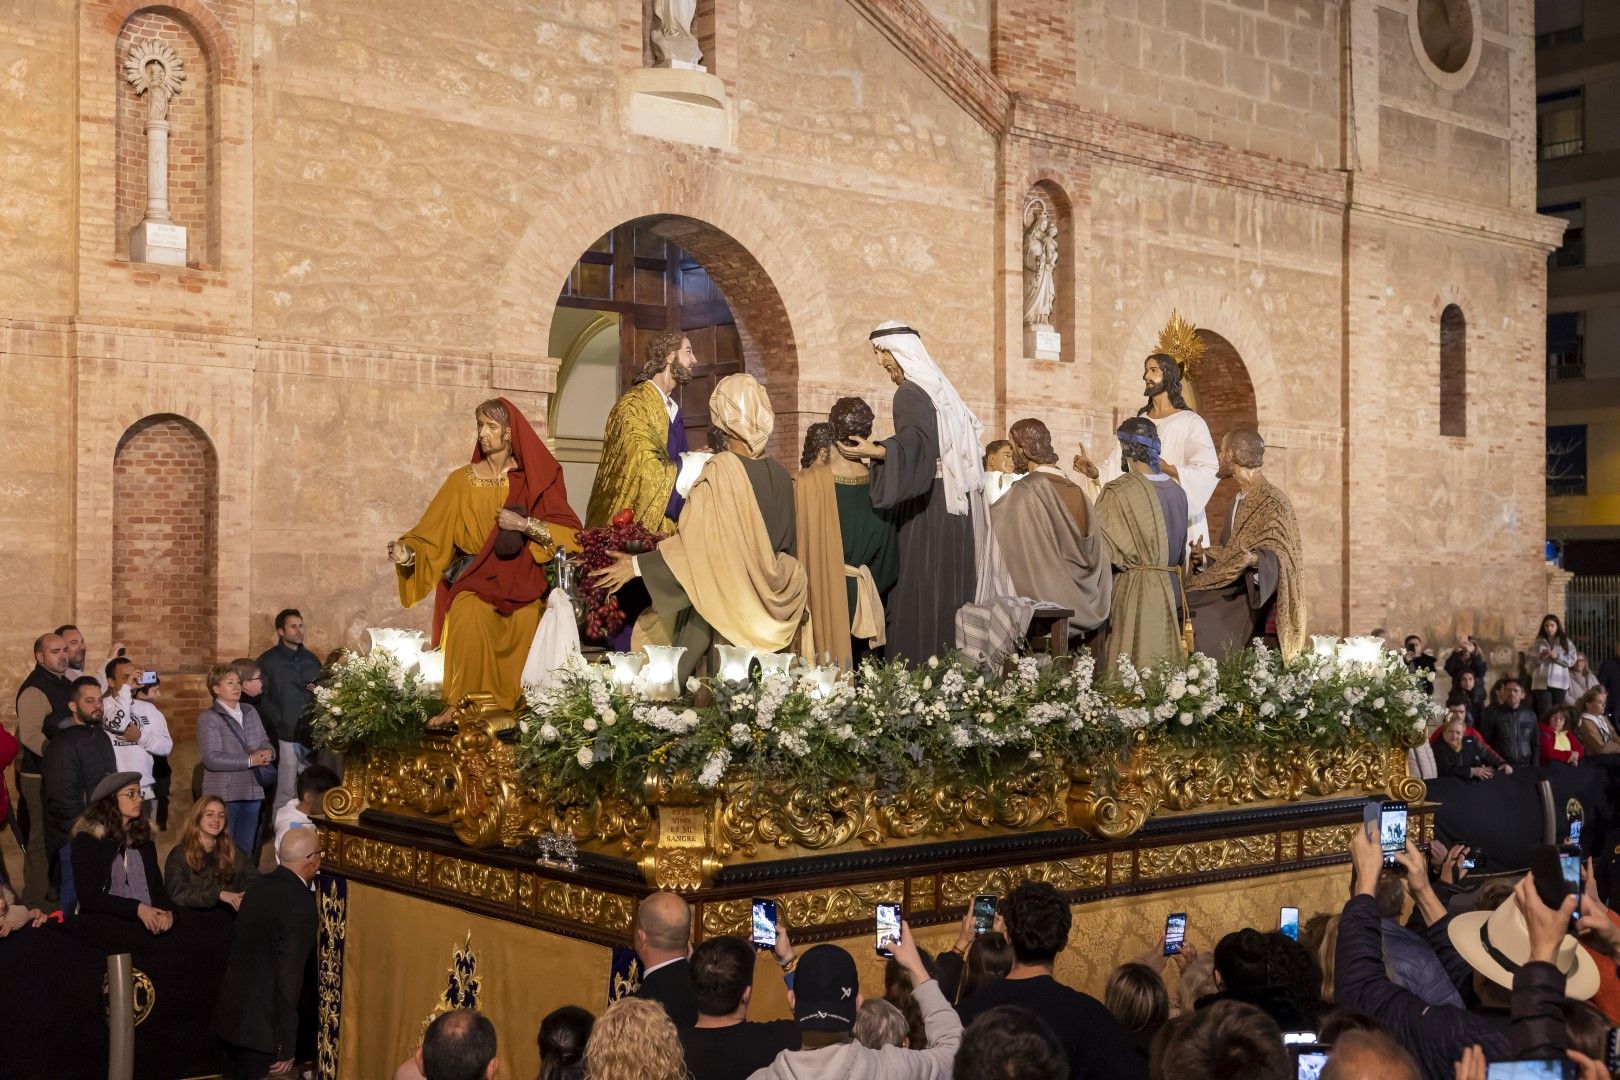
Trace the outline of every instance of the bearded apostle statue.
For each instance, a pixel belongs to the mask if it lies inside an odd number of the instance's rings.
[[[1219,454],[1221,479],[1232,478],[1239,487],[1229,531],[1219,546],[1206,554],[1196,544],[1193,549],[1196,572],[1187,584],[1198,650],[1216,658],[1255,639],[1274,639],[1286,659],[1302,650],[1307,639],[1302,544],[1296,515],[1288,496],[1261,474],[1266,443],[1253,427],[1238,427],[1224,435]]]
[[[676,531],[649,554],[620,554],[593,578],[611,593],[638,579],[645,585],[662,639],[685,648],[677,675],[682,686],[717,641],[767,652],[804,651],[809,597],[805,574],[797,558],[793,483],[785,468],[764,454],[774,426],[774,413],[762,386],[749,374],[733,374],[719,381],[710,399],[710,423],[724,435],[726,448],[705,462],[686,498]]]
[[[1187,543],[1188,500],[1182,489],[1161,467],[1161,445],[1154,422],[1144,417],[1128,417],[1116,432],[1126,471],[1104,486],[1095,510],[1115,574],[1107,636],[1101,650],[1104,667],[1115,667],[1120,657],[1128,655],[1135,666],[1144,667],[1165,656],[1180,660],[1185,654],[1182,630],[1182,555]]]
[[[521,673],[542,612],[547,585],[545,566],[559,549],[578,550],[575,537],[581,525],[569,505],[560,465],[518,409],[504,397],[484,402],[476,408],[477,438],[469,464],[450,473],[415,527],[387,547],[395,567],[401,604],[407,608],[433,595],[432,646],[444,646],[444,696],[452,709],[471,693],[488,694],[503,711],[513,708],[521,691]]]

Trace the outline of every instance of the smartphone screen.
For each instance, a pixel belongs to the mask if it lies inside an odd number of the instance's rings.
[[[1279,926],[1280,931],[1294,941],[1298,941],[1299,931],[1299,911],[1297,907],[1284,906],[1280,909]]]
[[[1574,1064],[1566,1059],[1543,1059],[1495,1062],[1487,1064],[1486,1080],[1570,1080],[1577,1075]]]
[[[139,685],[144,686],[150,686],[155,684],[158,679],[158,673],[155,670],[151,671],[146,671],[141,674],[139,681]]]
[[[998,900],[997,896],[986,894],[974,896],[973,905],[973,926],[976,934],[982,934],[992,929],[997,912]]]
[[[1582,890],[1581,871],[1582,873],[1581,856],[1577,853],[1561,853],[1559,857],[1561,871],[1566,892],[1573,894],[1576,898],[1576,906],[1571,918],[1578,920],[1580,916],[1579,903]]]
[[[1463,858],[1460,864],[1462,869],[1473,872],[1485,864],[1485,853],[1483,849],[1472,849]]]
[[[1328,1061],[1328,1048],[1319,1046],[1295,1046],[1290,1048],[1293,1053],[1295,1065],[1294,1080],[1318,1080]]]
[[[1180,954],[1184,942],[1187,917],[1186,913],[1172,913],[1167,916],[1164,934],[1164,946],[1163,951],[1165,956]]]
[[[1583,824],[1581,818],[1573,818],[1569,823],[1569,843],[1577,845],[1581,843],[1582,828]]]
[[[876,949],[879,955],[887,957],[892,955],[892,948],[899,943],[901,935],[901,924],[902,918],[901,905],[897,903],[879,903],[876,907]]]
[[[1385,867],[1392,867],[1396,865],[1395,854],[1404,850],[1407,837],[1407,824],[1408,808],[1405,802],[1392,802],[1381,805],[1379,816],[1379,841]]]
[[[1283,1044],[1286,1046],[1312,1044],[1316,1043],[1317,1039],[1316,1032],[1312,1031],[1284,1031],[1283,1036]]]
[[[777,906],[774,900],[755,898],[752,902],[752,929],[751,940],[755,947],[764,950],[775,948],[777,934]]]

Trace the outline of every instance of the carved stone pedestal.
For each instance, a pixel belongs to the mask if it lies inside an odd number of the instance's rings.
[[[187,229],[179,225],[149,221],[144,221],[131,229],[129,237],[129,252],[132,261],[182,267],[187,265],[188,248]]]
[[[734,144],[735,119],[734,108],[720,79],[700,68],[663,67],[637,69],[623,84],[626,96],[623,101],[627,129],[634,134],[722,149],[731,149]]]
[[[1042,325],[1026,328],[1025,334],[1025,357],[1046,361],[1061,360],[1061,334],[1050,326]]]

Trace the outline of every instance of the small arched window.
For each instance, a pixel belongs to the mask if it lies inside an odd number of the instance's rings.
[[[1457,304],[1445,306],[1440,318],[1440,431],[1443,436],[1466,436],[1466,345],[1467,329],[1465,316]]]

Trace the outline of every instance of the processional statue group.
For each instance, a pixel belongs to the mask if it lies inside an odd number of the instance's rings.
[[[764,454],[776,421],[764,387],[747,373],[721,378],[710,398],[711,446],[691,449],[677,391],[690,381],[696,361],[680,332],[652,340],[633,382],[608,415],[601,460],[582,527],[567,499],[561,467],[519,410],[503,397],[480,404],[471,462],[446,478],[417,525],[388,546],[404,607],[433,597],[432,643],[443,648],[445,701],[482,691],[504,710],[515,706],[549,585],[545,566],[560,552],[578,552],[580,531],[629,517],[660,539],[652,550],[617,553],[592,581],[616,596],[627,619],[611,646],[682,645],[681,685],[720,643],[852,666],[871,654],[918,663],[960,648],[995,664],[1017,650],[1041,609],[1067,611],[1068,644],[1092,650],[1101,670],[1126,657],[1138,667],[1195,649],[1217,657],[1262,637],[1292,656],[1305,643],[1302,542],[1291,502],[1262,472],[1266,443],[1254,427],[1234,427],[1215,447],[1208,426],[1183,397],[1205,348],[1191,325],[1174,314],[1142,368],[1146,405],[1119,424],[1100,464],[1080,449],[1065,474],[1045,423],[1026,417],[986,447],[984,428],[910,326],[886,321],[869,334],[876,360],[894,384],[892,436],[874,439],[874,409],[859,397],[842,397],[808,433],[797,475]],[[1205,510],[1218,482],[1229,477],[1239,490],[1225,521],[1209,523]]]

